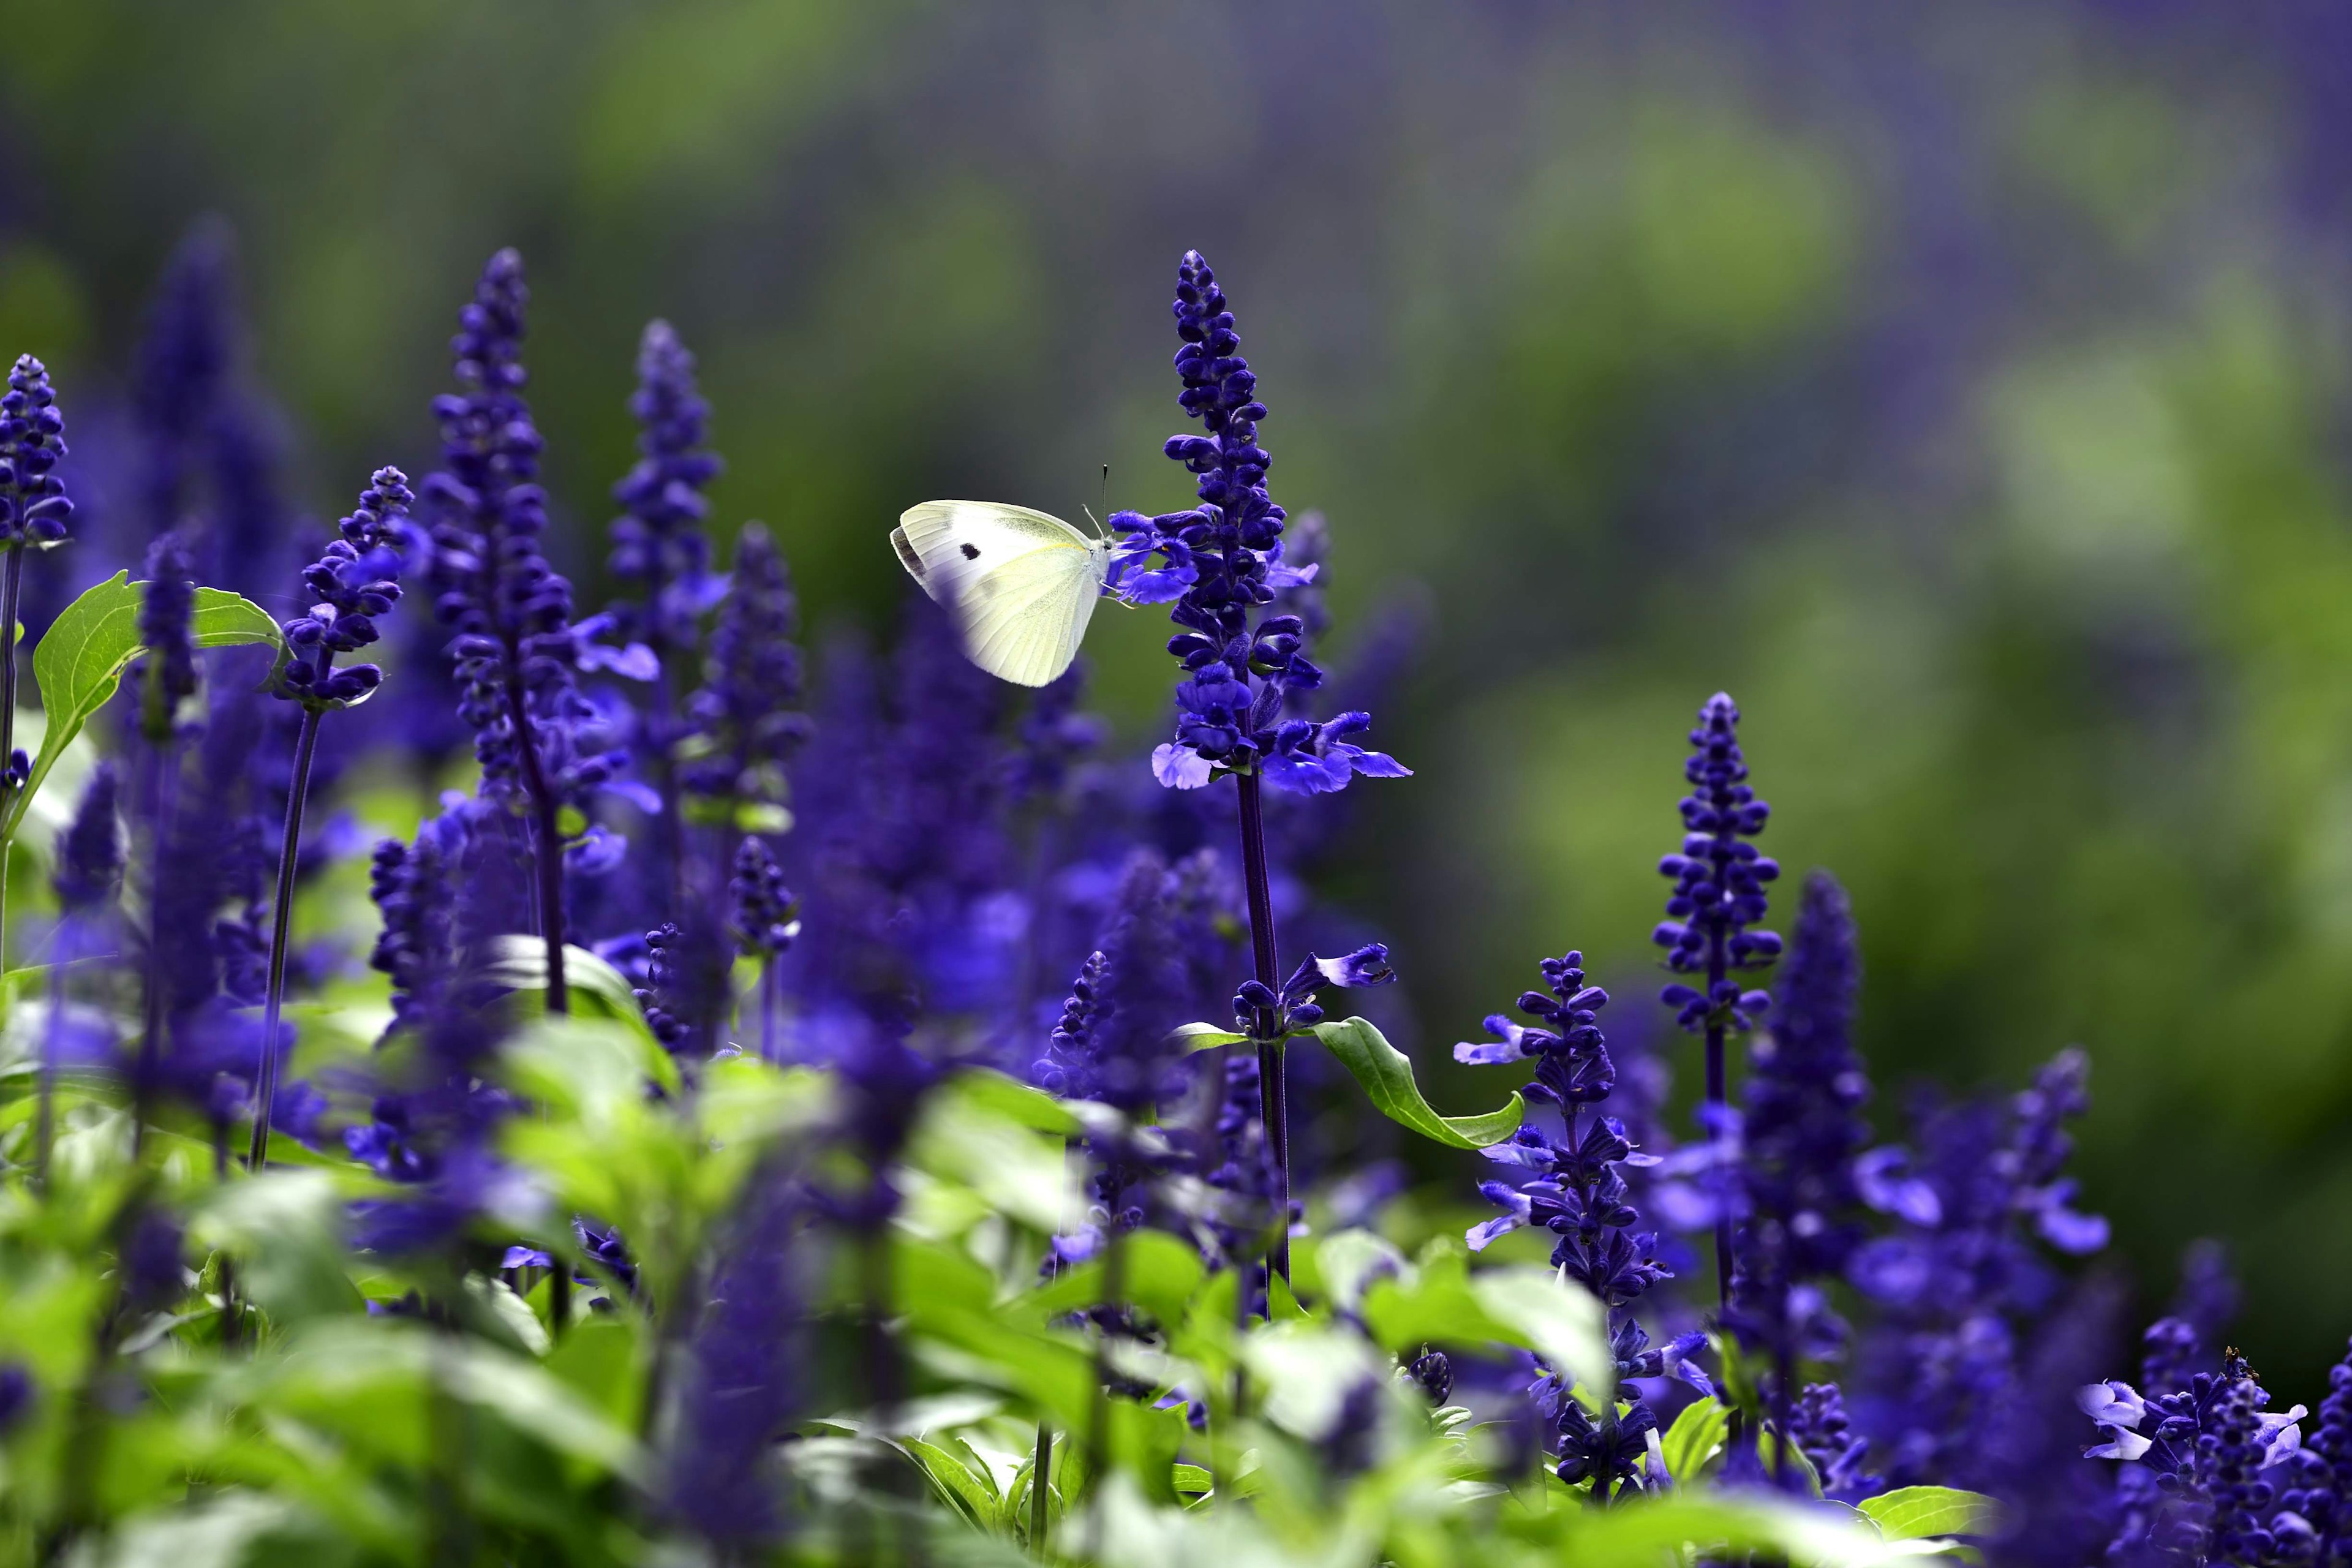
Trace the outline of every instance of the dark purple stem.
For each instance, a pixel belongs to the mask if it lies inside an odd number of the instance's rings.
[[[1719,925],[1711,931],[1708,952],[1707,988],[1709,1010],[1706,1034],[1706,1101],[1710,1107],[1722,1108],[1727,1104],[1726,1029],[1715,994],[1728,973],[1723,932]],[[1721,1202],[1721,1178],[1719,1171],[1711,1177],[1717,1184],[1717,1215],[1715,1225],[1715,1252],[1717,1275],[1719,1312],[1727,1310],[1733,1259],[1731,1222]],[[1711,1142],[1720,1138],[1720,1118],[1712,1119],[1707,1133]]]
[[[1255,1028],[1261,1080],[1261,1119],[1274,1170],[1274,1225],[1268,1257],[1270,1268],[1286,1281],[1290,1276],[1288,1233],[1290,1207],[1285,1050],[1281,1041],[1271,1039],[1275,1021],[1261,1015]],[[1256,979],[1270,991],[1279,991],[1278,964],[1263,821],[1262,782],[1256,772],[1237,774],[1240,825]]]
[[[565,970],[562,851],[557,805],[547,781],[529,714],[517,658],[509,657],[507,692],[517,754],[532,812],[535,828],[534,863],[541,937],[545,948],[546,1011],[551,1014],[569,1013]]]
[[[293,763],[276,889],[272,937],[257,1082],[256,1116],[249,1146],[247,1168],[256,1173],[266,1168],[278,1078],[277,1034],[282,1007],[286,956],[305,803],[321,717],[320,711],[306,707],[301,719]],[[331,661],[331,653],[321,649],[319,672],[322,680]]]

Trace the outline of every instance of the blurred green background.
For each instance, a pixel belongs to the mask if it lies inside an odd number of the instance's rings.
[[[1158,441],[1178,426],[1167,304],[1177,255],[1201,247],[1232,293],[1266,401],[1276,498],[1330,514],[1340,648],[1404,595],[1430,632],[1375,731],[1419,776],[1362,790],[1370,820],[1335,888],[1392,932],[1430,1058],[1575,944],[1643,1011],[1687,724],[1712,689],[1732,690],[1783,865],[1832,867],[1852,888],[1868,962],[1864,1039],[1890,1131],[1912,1082],[2006,1088],[2069,1041],[2097,1063],[2079,1170],[2153,1303],[2190,1237],[2226,1237],[2248,1282],[2247,1349],[2301,1373],[2333,1358],[2352,1315],[2352,525],[2345,488],[2352,14],[2333,4],[1619,5],[939,5],[574,1],[164,4],[0,5],[0,344],[49,359],[79,437],[118,407],[144,299],[171,247],[206,213],[234,226],[257,384],[276,400],[301,505],[329,518],[376,462],[426,463],[454,311],[493,247],[520,245],[532,267],[534,383],[566,562],[593,581],[609,485],[629,460],[631,355],[643,321],[667,315],[699,354],[725,458],[718,515],[767,518],[788,545],[814,623],[887,625],[904,586],[882,536],[899,509],[937,493],[999,497],[1075,515],[1111,464],[1110,504],[1168,509],[1190,492]],[[1139,739],[1159,729],[1169,680],[1157,615],[1104,613],[1091,639],[1100,703]],[[1492,1095],[1441,1074],[1440,1099]]]

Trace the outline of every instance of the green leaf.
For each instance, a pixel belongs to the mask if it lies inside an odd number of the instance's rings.
[[[1729,1413],[1720,1401],[1710,1397],[1699,1400],[1684,1408],[1662,1439],[1662,1450],[1669,1476],[1677,1487],[1689,1485],[1720,1449],[1728,1428]]]
[[[988,1531],[997,1524],[1000,1511],[993,1492],[993,1481],[984,1476],[978,1477],[953,1455],[918,1437],[906,1436],[891,1442],[917,1464],[944,1501],[961,1512],[976,1528]]]
[[[1364,1089],[1375,1108],[1391,1120],[1445,1146],[1462,1149],[1481,1149],[1512,1136],[1524,1118],[1524,1100],[1516,1091],[1503,1109],[1484,1115],[1451,1118],[1440,1115],[1427,1104],[1417,1087],[1410,1060],[1388,1043],[1374,1026],[1360,1016],[1317,1025],[1312,1033],[1339,1059]]]
[[[1608,1342],[1604,1309],[1589,1291],[1548,1269],[1530,1265],[1488,1269],[1469,1277],[1470,1292],[1490,1318],[1513,1329],[1522,1342],[1586,1390],[1606,1390],[1614,1384],[1615,1360]]]
[[[1247,1035],[1231,1031],[1205,1022],[1196,1022],[1181,1026],[1170,1033],[1169,1041],[1179,1048],[1181,1054],[1190,1054],[1227,1046],[1245,1043],[1250,1039]]]
[[[1997,1500],[1982,1494],[1945,1487],[1917,1486],[1896,1489],[1864,1500],[1858,1506],[1877,1526],[1884,1540],[1905,1541],[1955,1535],[1987,1535],[1999,1527],[2000,1511]]]
[[[0,826],[0,840],[13,840],[29,802],[65,750],[96,711],[115,693],[126,665],[146,650],[139,639],[137,621],[147,584],[129,582],[125,571],[86,591],[59,615],[33,653],[34,674],[47,723],[26,784]],[[224,590],[198,587],[191,623],[194,644],[200,649],[241,645],[268,645],[284,658],[283,637],[276,622],[258,605]]]

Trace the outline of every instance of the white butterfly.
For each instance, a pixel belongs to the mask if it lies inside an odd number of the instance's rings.
[[[1104,584],[1111,543],[1040,511],[1003,504],[961,500],[933,500],[905,511],[890,537],[898,558],[918,584],[953,617],[968,657],[982,669],[1010,682],[1036,688],[1049,683],[1070,667]]]

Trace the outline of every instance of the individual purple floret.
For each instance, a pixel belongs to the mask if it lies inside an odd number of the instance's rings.
[[[1755,1039],[1746,1089],[1739,1173],[1745,1215],[1736,1242],[1732,1304],[1725,1321],[1774,1369],[1769,1396],[1777,1426],[1790,1430],[1798,1361],[1832,1353],[1843,1339],[1843,1327],[1829,1310],[1817,1281],[1839,1278],[1864,1234],[1853,1163],[1870,1140],[1870,1126],[1860,1113],[1870,1087],[1850,1040],[1859,975],[1853,924],[1843,891],[1827,873],[1816,872],[1807,879],[1790,955],[1767,1031]],[[1782,1467],[1778,1479],[1793,1486],[1798,1479]]]

